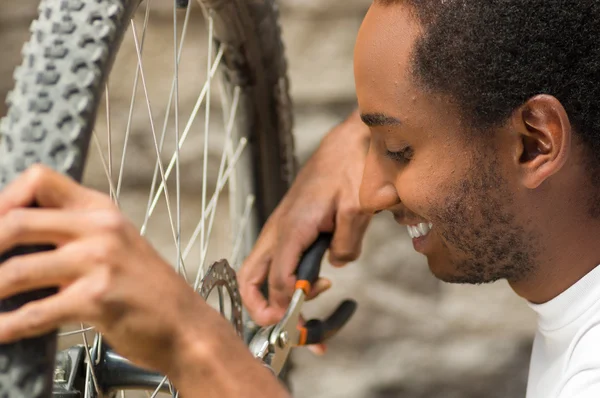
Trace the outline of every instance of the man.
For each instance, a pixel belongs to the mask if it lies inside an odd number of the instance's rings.
[[[362,126],[356,114],[326,137],[268,223],[240,275],[243,296],[255,320],[263,325],[279,320],[292,291],[295,260],[321,231],[335,231],[330,260],[339,266],[357,257],[361,239],[372,214],[389,209],[400,224],[408,225],[416,250],[426,255],[432,274],[447,282],[480,284],[503,279],[539,313],[539,325],[531,360],[528,397],[592,398],[600,395],[600,248],[596,241],[600,231],[599,191],[600,150],[600,3],[590,0],[376,0],[366,16],[357,40],[355,56],[356,87]],[[53,243],[57,251],[15,258],[0,267],[0,298],[31,288],[60,285],[59,295],[0,317],[0,341],[9,341],[50,330],[65,322],[79,320],[94,324],[123,356],[168,374],[184,396],[193,397],[201,389],[206,396],[232,397],[245,396],[280,397],[286,394],[273,377],[253,358],[217,313],[209,309],[118,213],[107,198],[42,168],[33,168],[0,195],[0,251],[22,243]],[[258,286],[268,278],[272,294],[268,303],[259,295]],[[34,198],[44,209],[20,210]],[[315,294],[330,284],[322,279]]]

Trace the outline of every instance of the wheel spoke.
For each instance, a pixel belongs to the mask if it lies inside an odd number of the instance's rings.
[[[167,381],[168,379],[166,375],[161,381],[150,397],[151,398],[155,398],[160,392],[161,389]]]
[[[87,370],[86,370],[91,377],[92,383],[94,387],[96,393],[100,396],[100,391],[98,381],[94,369],[90,353],[90,346],[88,343],[87,336],[83,332],[82,337],[85,349],[87,364]],[[86,376],[86,386],[89,386],[89,380]],[[89,392],[88,388],[86,388],[85,395],[88,396]],[[81,329],[85,329],[83,323],[80,323]]]
[[[86,327],[88,328],[83,328],[78,330],[60,333],[59,332],[58,337],[66,337],[75,335],[85,333],[89,331],[95,330],[95,327]]]
[[[113,199],[118,206],[119,204],[118,199],[112,179],[110,177],[109,169],[108,169],[106,160],[103,152],[97,135],[95,131],[92,132],[94,142],[100,156],[100,158],[105,174],[106,174],[109,185],[110,194]]]
[[[180,166],[180,150],[179,145],[175,145],[176,169],[176,229],[177,227],[176,236],[177,234],[176,241],[177,254],[176,263],[176,270],[179,274],[181,271],[182,260],[181,253],[181,189]],[[175,92],[175,113],[174,117],[175,125],[175,142],[179,143],[179,69],[177,31],[177,7],[176,0],[174,0],[173,15],[173,35],[174,45],[173,49],[174,53],[174,70]]]
[[[218,175],[217,185],[210,202],[213,205],[209,212],[203,211],[200,222],[201,248],[201,257],[194,286],[197,290],[201,277],[204,273],[204,268],[206,257],[208,250],[208,245],[211,235],[213,224],[217,210],[216,204],[218,203],[219,195],[226,183],[224,179],[224,173],[227,157],[227,152],[223,150],[221,158]],[[226,131],[225,142],[230,142],[239,103],[240,88],[236,87],[234,91],[234,97],[229,120],[226,127]],[[205,219],[210,214],[208,229],[206,236],[202,236],[205,226]],[[232,174],[231,171],[236,165],[230,164],[227,168],[228,176]],[[206,209],[205,200],[203,203],[203,209]],[[239,156],[242,152],[244,148],[241,148]]]
[[[236,173],[232,173],[228,181],[229,214],[232,216],[230,220],[231,234],[231,242],[234,242],[235,230],[233,214],[237,214],[238,208],[238,199],[236,196],[236,192],[237,178]],[[230,116],[232,108],[237,107],[237,103],[235,97],[238,96],[238,102],[239,98],[240,87],[238,85],[234,89],[234,104],[230,107],[228,102],[229,94],[224,86],[223,79],[219,79],[219,85],[221,96],[223,113],[223,121],[226,126],[228,126],[233,122]],[[223,151],[225,152],[228,159],[231,159],[233,155],[233,146],[232,137],[230,136],[225,139]],[[229,113],[225,112],[229,109]]]
[[[111,129],[110,96],[110,92],[108,80],[105,85],[105,101],[106,111],[107,133],[108,159],[107,172],[107,176],[109,179],[109,185],[112,186],[113,184],[112,169],[112,133]],[[114,202],[117,198],[113,189],[111,189],[111,193],[110,195]]]
[[[254,205],[255,199],[254,195],[248,195],[245,207],[244,212],[237,227],[237,232],[235,237],[233,241],[234,243],[232,252],[231,257],[231,263],[233,267],[237,269],[238,259],[243,241],[244,236],[249,219]]]
[[[124,172],[126,156],[128,145],[133,117],[133,113],[138,85],[139,79],[140,67],[138,63],[136,68],[132,93],[131,98],[124,140],[121,160],[117,185],[117,196],[119,195],[123,178],[123,172]],[[140,41],[140,52],[143,52],[146,36],[152,0],[147,0],[146,9],[142,30],[142,35]]]
[[[200,241],[202,257],[199,268],[198,275],[200,274],[202,269],[205,255],[205,248],[206,244],[205,237],[205,222],[206,206],[207,186],[208,152],[210,113],[212,77],[210,71],[210,67],[212,63],[212,49],[214,29],[214,21],[212,17],[212,10],[210,10],[208,17],[209,28],[208,41],[207,79],[207,94],[205,104],[205,119],[203,165],[202,198],[202,207],[201,228]],[[199,282],[198,277],[194,286],[196,289]]]
[[[147,222],[152,212],[149,210],[151,206],[156,186],[159,171],[158,166],[158,159],[155,165],[152,181],[144,223],[141,229],[141,234],[145,236]],[[172,79],[171,87],[168,101],[167,102],[166,110],[161,137],[159,148],[161,152],[163,147],[169,120],[170,112],[175,90],[175,79]],[[179,48],[178,59],[177,63],[181,62],[183,47],[189,24],[191,5],[193,3],[189,3],[186,12]],[[167,178],[169,177],[173,161],[172,159],[166,174]],[[181,140],[185,140],[186,132],[184,132],[184,138]],[[161,187],[161,193],[162,191],[162,185]]]
[[[247,138],[241,138],[237,149],[234,155],[231,163],[225,171],[221,180],[222,181],[218,181],[217,188],[211,199],[207,208],[206,216],[211,215],[211,212],[216,211],[216,200],[217,192],[223,189],[228,179],[236,165],[243,151],[247,144]],[[183,256],[184,260],[191,249],[200,232],[202,219],[198,224],[194,233],[187,246]]]
[[[185,141],[191,129],[191,127],[201,107],[207,92],[207,84],[206,82],[196,102],[195,106],[183,132],[181,135],[179,146],[181,147]],[[152,215],[157,204],[165,187],[164,180],[160,185],[157,192],[153,196],[151,192],[150,203],[148,207],[143,225],[141,229],[141,234],[144,235],[146,231],[149,218]],[[211,75],[214,75],[220,63],[225,47],[221,45],[211,71]],[[168,178],[175,164],[175,155],[173,155],[167,168],[166,173],[166,178]]]
[[[90,383],[91,375],[91,368],[88,363],[88,365],[86,367],[86,372],[84,398],[89,398],[91,393],[90,388],[93,383]]]
[[[179,397],[178,396],[178,391],[175,390],[172,384],[169,384],[169,387],[170,393],[172,397],[173,398]]]
[[[165,200],[173,237],[175,242],[177,241],[176,233],[172,215],[172,210],[169,197],[164,169],[160,157],[160,149],[159,151],[154,124],[153,115],[148,93],[142,61],[141,57],[139,44],[136,32],[135,31],[135,26],[132,22],[132,33],[136,50],[136,54],[138,58],[138,62],[140,69],[140,75],[148,112],[154,145],[159,166],[160,173],[165,192]]]
[[[219,306],[219,311],[224,317],[225,313],[224,294],[222,285],[217,287]]]

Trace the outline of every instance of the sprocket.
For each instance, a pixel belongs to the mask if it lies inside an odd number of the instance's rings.
[[[231,301],[231,314],[229,319],[239,336],[243,337],[242,303],[235,271],[224,258],[214,263],[209,267],[198,288],[199,293],[206,301],[214,288],[224,288],[227,292]],[[221,312],[224,309],[220,308]]]

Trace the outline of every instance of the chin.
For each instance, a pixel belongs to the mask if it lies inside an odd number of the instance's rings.
[[[437,259],[428,257],[428,263],[431,273],[438,279],[446,283],[461,284],[480,284],[488,282],[480,275],[468,275],[458,270],[455,264],[450,261],[446,258],[442,260],[438,258]]]
[[[439,261],[442,259],[430,258],[429,255],[427,259],[429,268],[432,274],[438,279],[442,281],[451,283],[457,277],[454,274],[453,270],[449,261]]]
[[[441,271],[430,266],[430,270],[434,277],[443,282],[450,283],[459,283],[460,278],[458,275],[454,275],[445,271]]]

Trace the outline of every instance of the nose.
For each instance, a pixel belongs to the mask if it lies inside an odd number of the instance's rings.
[[[359,196],[360,204],[363,210],[372,214],[385,210],[397,205],[401,202],[396,189],[393,183],[393,179],[389,178],[389,172],[386,168],[385,162],[386,160],[379,157],[372,141],[371,142],[365,163]]]

